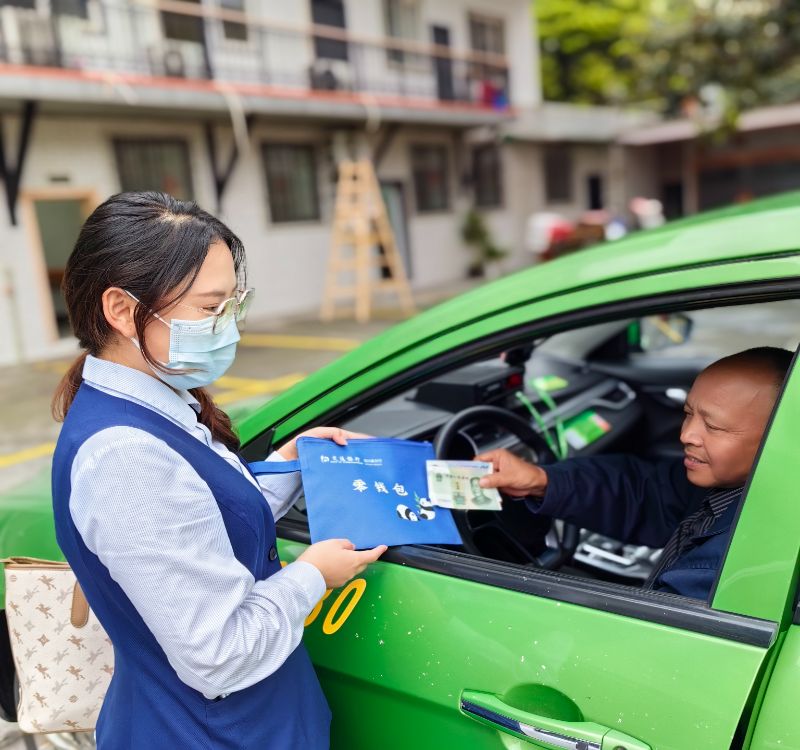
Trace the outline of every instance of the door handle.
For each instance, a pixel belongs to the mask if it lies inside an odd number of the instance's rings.
[[[652,750],[649,745],[614,729],[593,722],[575,721],[566,721],[521,710],[510,705],[494,694],[464,689],[461,694],[460,707],[462,712],[476,721],[524,740],[537,747],[552,750]]]

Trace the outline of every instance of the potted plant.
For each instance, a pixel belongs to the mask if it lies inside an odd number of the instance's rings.
[[[467,214],[461,229],[461,235],[464,242],[473,249],[474,257],[468,268],[468,276],[473,277],[481,276],[496,277],[499,273],[498,262],[508,255],[508,251],[498,246],[493,240],[483,217],[478,211],[473,208]]]

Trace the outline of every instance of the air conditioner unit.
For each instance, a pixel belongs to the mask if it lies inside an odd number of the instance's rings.
[[[315,90],[353,90],[353,76],[350,61],[344,61],[321,58],[314,61],[309,70],[309,79],[310,87]]]
[[[163,63],[165,75],[172,77],[186,77],[186,68],[183,55],[179,49],[169,49],[164,51],[163,56]]]
[[[159,45],[150,47],[149,51],[150,65],[152,75],[181,78],[186,78],[186,65],[183,53],[179,47],[171,45]]]

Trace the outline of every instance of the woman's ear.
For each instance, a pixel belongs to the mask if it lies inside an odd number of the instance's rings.
[[[118,287],[110,287],[103,294],[102,299],[104,316],[111,327],[126,338],[136,337],[136,331],[133,314],[137,302],[129,295]]]

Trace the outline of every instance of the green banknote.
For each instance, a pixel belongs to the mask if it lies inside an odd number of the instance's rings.
[[[480,487],[479,478],[492,473],[492,464],[487,462],[428,460],[426,464],[429,499],[436,506],[460,510],[501,510],[502,503],[499,491]]]

